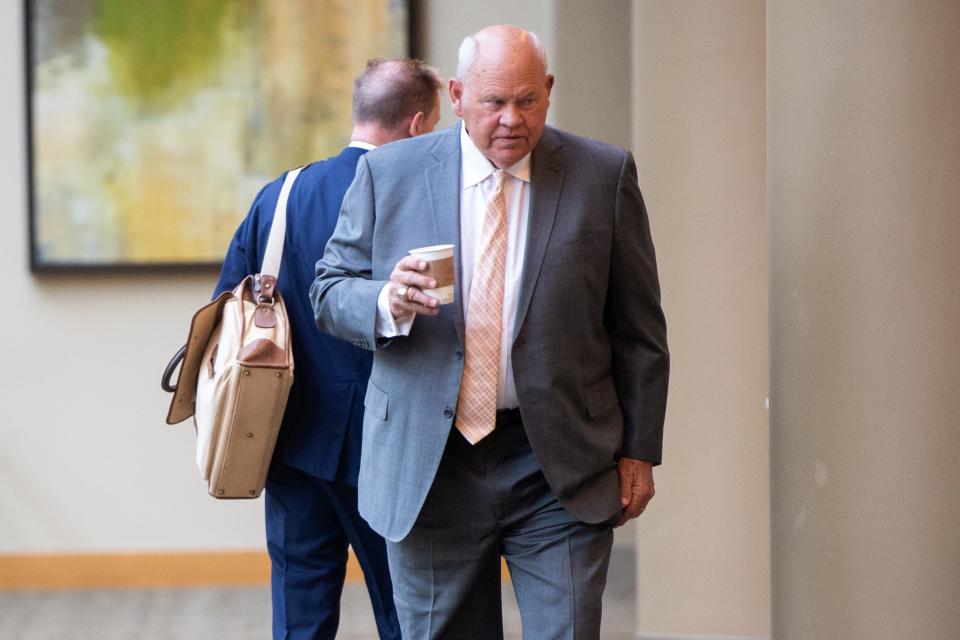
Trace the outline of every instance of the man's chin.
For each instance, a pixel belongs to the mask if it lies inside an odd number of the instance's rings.
[[[530,151],[525,141],[512,144],[496,144],[493,149],[493,154],[498,164],[505,168],[513,165],[526,155]]]

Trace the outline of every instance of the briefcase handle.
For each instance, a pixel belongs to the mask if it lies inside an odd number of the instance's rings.
[[[177,388],[175,384],[171,385],[171,379],[175,370],[184,358],[187,348],[186,344],[180,348],[167,365],[164,371],[161,381],[161,388],[166,392],[175,393]]]

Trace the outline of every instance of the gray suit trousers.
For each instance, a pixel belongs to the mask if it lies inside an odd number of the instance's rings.
[[[394,595],[404,639],[494,640],[502,638],[501,585],[501,555],[506,559],[517,598],[525,640],[596,639],[600,637],[601,603],[613,539],[612,522],[590,524],[579,521],[561,506],[545,480],[519,420],[518,411],[509,420],[498,419],[498,428],[476,445],[470,445],[455,428],[451,432],[434,482],[411,533],[400,542],[388,542],[388,556],[394,584]]]

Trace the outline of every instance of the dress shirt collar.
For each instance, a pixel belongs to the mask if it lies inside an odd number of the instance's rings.
[[[479,150],[468,134],[463,124],[460,129],[460,139],[462,166],[463,190],[482,182],[497,169]],[[530,183],[530,152],[506,170],[510,175],[526,182]]]
[[[351,140],[348,147],[360,148],[369,151],[375,149],[377,145],[374,145],[363,141],[355,140]]]

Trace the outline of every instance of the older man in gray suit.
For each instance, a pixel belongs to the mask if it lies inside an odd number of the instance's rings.
[[[448,88],[460,124],[441,132],[384,146],[363,157],[310,291],[320,328],[376,352],[366,398],[359,496],[361,513],[386,540],[401,626],[406,638],[501,638],[500,557],[506,558],[519,603],[525,638],[597,638],[614,526],[641,514],[654,492],[652,467],[660,462],[667,387],[668,357],[654,251],[632,156],[626,151],[545,126],[552,82],[542,47],[534,34],[509,26],[495,26],[467,38],[461,47],[458,73]],[[456,302],[442,306],[425,292],[437,285],[423,260],[407,255],[410,249],[446,243],[455,244]]]

